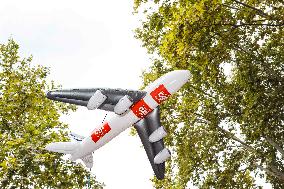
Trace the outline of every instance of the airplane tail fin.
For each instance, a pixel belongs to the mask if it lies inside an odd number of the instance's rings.
[[[82,158],[81,159],[85,165],[86,167],[91,169],[93,166],[93,157],[92,153]]]

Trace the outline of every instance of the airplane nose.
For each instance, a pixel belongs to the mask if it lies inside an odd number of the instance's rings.
[[[185,84],[190,79],[191,75],[191,74],[189,70],[177,70],[176,73],[178,75],[177,79],[178,78],[179,81],[180,79],[180,83]]]
[[[184,79],[187,81],[190,79],[191,75],[190,71],[188,70],[180,70],[182,75],[184,75]]]
[[[166,87],[171,94],[175,93],[177,91],[186,83],[187,83],[191,76],[190,72],[187,70],[176,70],[169,73],[168,74],[166,78],[167,81],[164,83],[167,83],[167,87]]]

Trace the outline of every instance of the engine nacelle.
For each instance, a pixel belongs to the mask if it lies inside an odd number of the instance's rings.
[[[154,161],[155,164],[160,164],[166,161],[171,155],[170,151],[166,148],[165,148],[162,150],[155,156]]]
[[[149,137],[149,140],[151,143],[156,142],[160,140],[166,136],[167,134],[163,126],[160,127],[153,132]]]
[[[132,98],[127,95],[125,95],[125,96],[121,98],[115,106],[114,108],[114,112],[119,115],[121,115],[127,111],[133,103]]]
[[[97,90],[89,100],[87,106],[88,109],[91,110],[97,109],[97,108],[103,104],[103,103],[107,98],[107,96],[103,94],[100,90]]]

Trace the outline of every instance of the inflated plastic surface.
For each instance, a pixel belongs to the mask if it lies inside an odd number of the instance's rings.
[[[170,151],[166,148],[165,148],[162,150],[155,156],[154,161],[155,164],[160,164],[165,162],[171,155]]]
[[[150,135],[157,129],[160,127],[160,119],[158,106],[167,99],[188,81],[190,74],[188,70],[176,70],[166,74],[152,83],[144,89],[146,91],[136,91],[117,89],[105,89],[101,88],[91,89],[83,89],[61,90],[52,91],[47,93],[47,97],[53,100],[86,106],[88,103],[92,95],[98,90],[108,98],[102,103],[99,109],[110,111],[113,111],[115,106],[123,96],[128,95],[133,99],[133,103],[129,109],[125,114],[121,115],[114,114],[113,116],[101,125],[98,125],[89,136],[85,137],[82,141],[78,141],[79,145],[68,142],[60,142],[52,143],[46,146],[46,149],[50,151],[71,154],[71,160],[84,159],[94,151],[100,148],[122,132],[133,125],[134,125],[140,137],[154,172],[158,179],[163,179],[165,171],[165,163],[163,162],[169,155],[169,151],[164,150],[164,145],[163,140],[151,143],[149,140]]]
[[[97,108],[100,109],[113,112],[114,110],[115,105],[119,102],[120,99],[126,95],[128,95],[133,101],[133,103],[135,103],[146,95],[146,92],[144,91],[127,90],[121,89],[98,88],[92,88],[94,89],[78,89],[60,90],[56,90],[50,91],[46,94],[49,99],[62,102],[79,105],[83,106],[87,106],[88,103],[90,99],[97,90],[100,90],[102,94],[107,95],[107,99]]]
[[[145,150],[150,163],[154,172],[156,176],[160,180],[164,178],[165,170],[165,163],[157,164],[154,163],[154,158],[160,151],[164,149],[164,145],[163,140],[158,141],[154,143],[149,142],[149,137],[154,131],[160,127],[160,114],[158,106],[157,108],[152,111],[148,116],[140,121],[134,125],[137,131]]]
[[[133,103],[133,100],[127,95],[125,95],[125,96],[121,98],[117,104],[116,104],[114,108],[114,112],[119,115],[121,115],[127,111]]]
[[[153,132],[149,137],[149,141],[153,143],[154,142],[156,142],[160,140],[166,136],[167,134],[163,126],[160,127]]]
[[[90,110],[92,110],[96,109],[102,105],[107,98],[107,96],[103,94],[100,90],[97,90],[91,97],[88,102],[87,104],[87,108]]]

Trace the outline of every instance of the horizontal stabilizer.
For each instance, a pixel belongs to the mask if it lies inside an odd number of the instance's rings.
[[[72,132],[69,134],[71,140],[74,141],[78,141],[78,142],[82,141],[85,137]]]
[[[62,153],[67,154],[73,154],[76,150],[80,144],[81,143],[75,142],[53,142],[55,143],[51,143],[46,146],[45,149],[49,151]]]

